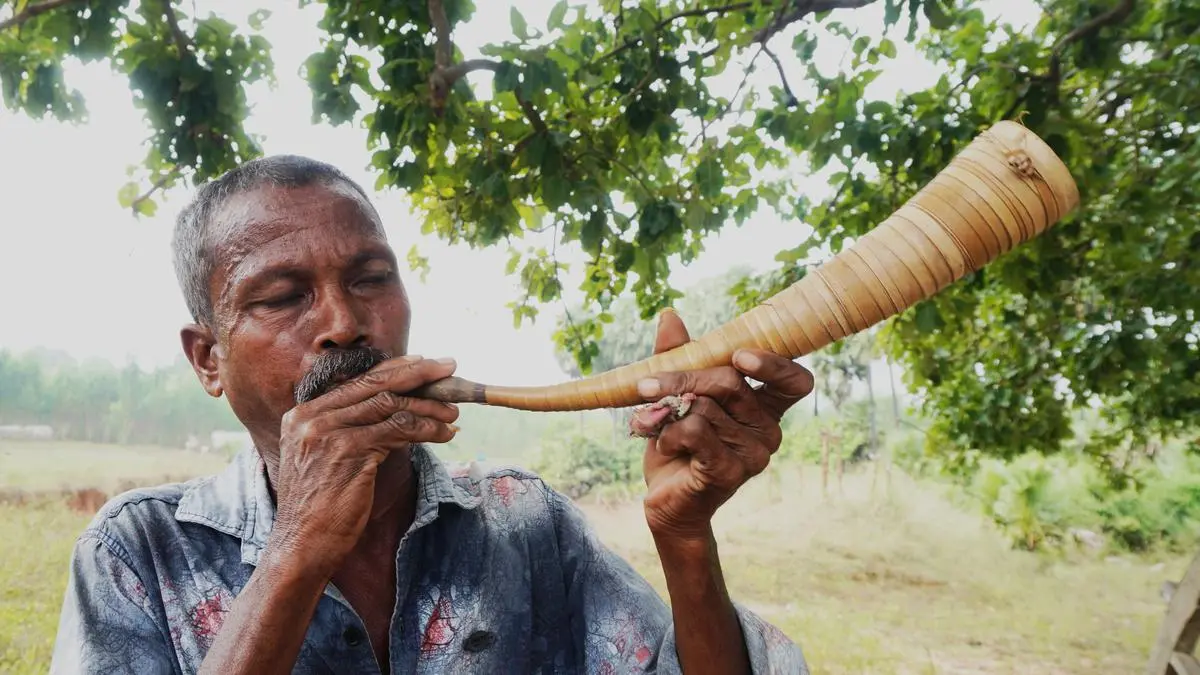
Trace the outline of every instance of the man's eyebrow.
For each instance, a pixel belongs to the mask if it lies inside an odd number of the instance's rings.
[[[360,267],[370,262],[377,260],[383,261],[393,266],[398,265],[394,252],[389,248],[391,247],[382,246],[358,253],[352,257],[348,266],[352,268]]]
[[[281,279],[301,279],[310,275],[299,266],[287,263],[270,265],[242,274],[235,274],[231,286],[240,287],[248,284],[261,285]]]

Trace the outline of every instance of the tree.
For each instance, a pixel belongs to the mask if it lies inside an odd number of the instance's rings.
[[[52,426],[56,438],[96,442],[145,443],[182,447],[190,436],[206,437],[216,430],[242,431],[241,425],[228,406],[195,386],[195,374],[182,356],[171,366],[147,372],[132,364],[119,368],[104,360],[80,362],[54,353],[35,352],[19,355],[0,349],[0,424],[35,424]]]
[[[952,441],[964,469],[979,450],[1008,457],[1031,450],[1055,452],[1069,433],[1071,406],[1100,406],[1109,422],[1108,432],[1094,437],[1090,449],[1109,465],[1125,465],[1123,456],[1154,434],[1195,433],[1200,405],[1196,310],[1194,252],[1200,244],[1200,213],[1192,167],[1200,158],[1197,137],[1200,102],[1196,65],[1200,65],[1200,7],[1188,2],[1053,2],[1034,30],[994,43],[1009,27],[985,23],[976,9],[957,12],[953,30],[931,32],[924,50],[950,67],[932,91],[911,94],[891,105],[873,101],[826,138],[777,136],[816,155],[849,157],[840,194],[816,210],[813,222],[833,248],[865,232],[934,175],[955,151],[990,123],[1024,111],[1023,122],[1044,137],[1069,164],[1080,185],[1084,208],[1051,232],[890,323],[884,333],[889,351],[905,365],[912,385],[934,414],[933,438]],[[777,113],[764,113],[760,119],[771,129],[786,129]]]
[[[489,45],[469,59],[453,44],[453,31],[475,11],[470,0],[326,0],[323,27],[329,39],[305,64],[317,118],[333,124],[363,123],[379,186],[409,190],[428,230],[449,242],[513,247],[509,273],[520,273],[525,295],[512,304],[516,321],[530,319],[565,291],[555,250],[519,250],[514,242],[534,231],[551,231],[555,246],[579,247],[589,259],[578,275],[585,302],[609,310],[618,297],[631,294],[644,321],[679,296],[668,282],[671,266],[694,260],[708,235],[765,209],[809,223],[817,233],[795,250],[780,252],[778,272],[740,287],[742,300],[760,299],[884,219],[985,127],[1018,116],[1067,160],[1081,187],[1084,208],[1042,237],[901,316],[884,330],[889,353],[907,367],[911,387],[937,420],[931,433],[969,456],[1056,450],[1068,433],[1072,406],[1103,406],[1112,426],[1095,447],[1111,463],[1111,447],[1132,448],[1149,434],[1195,432],[1200,412],[1200,362],[1196,340],[1197,234],[1197,108],[1200,104],[1200,7],[1190,0],[1043,0],[1041,20],[1026,30],[986,16],[975,0],[601,1],[597,7],[556,3],[544,28],[511,11],[512,39]],[[191,16],[172,0],[9,0],[9,19],[0,19],[0,86],[7,107],[64,119],[82,119],[85,104],[63,79],[62,58],[107,59],[128,78],[154,134],[142,178],[122,189],[121,199],[140,212],[152,212],[154,188],[207,179],[260,150],[242,127],[245,85],[272,76],[268,43],[222,18]],[[944,70],[934,87],[886,100],[864,96],[904,42]],[[599,314],[570,324],[561,340],[587,374],[606,328]],[[763,67],[779,75],[766,93],[741,85],[729,96],[713,93],[724,72]],[[814,173],[832,173],[834,195],[813,206],[792,185],[799,159]],[[852,11],[880,11],[882,36],[854,35],[840,19]],[[842,68],[827,74],[811,63],[819,45],[845,45]],[[483,97],[470,84],[490,77],[491,95]]]

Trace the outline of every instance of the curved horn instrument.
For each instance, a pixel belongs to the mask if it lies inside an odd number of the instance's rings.
[[[482,385],[455,376],[429,384],[411,394],[447,402],[470,402],[532,411],[560,411],[632,406],[646,402],[636,391],[637,381],[656,372],[695,370],[730,364],[737,348],[758,348],[796,359],[898,314],[1042,232],[1073,210],[1079,203],[1078,187],[1063,162],[1043,140],[1019,123],[1003,121],[981,133],[932,180],[884,222],[789,287],[750,310],[685,345],[588,378],[547,386],[513,387]]]

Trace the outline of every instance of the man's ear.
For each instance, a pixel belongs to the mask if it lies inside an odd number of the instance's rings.
[[[218,398],[224,393],[220,382],[219,371],[219,348],[212,332],[207,327],[196,324],[189,324],[182,328],[180,334],[183,350],[200,382],[209,395]]]

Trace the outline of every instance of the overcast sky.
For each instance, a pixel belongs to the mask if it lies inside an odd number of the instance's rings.
[[[169,249],[172,218],[190,195],[186,187],[170,192],[155,218],[137,220],[117,204],[116,193],[126,180],[126,168],[140,161],[148,132],[125,81],[101,64],[69,69],[70,81],[84,93],[90,113],[90,123],[79,127],[0,112],[0,346],[20,350],[38,346],[64,350],[78,357],[100,357],[120,362],[132,358],[148,367],[172,361],[179,354],[178,327],[189,320],[171,268]],[[494,384],[545,384],[565,378],[552,353],[553,316],[546,312],[536,325],[514,330],[508,303],[518,296],[517,280],[503,277],[507,251],[451,247],[419,233],[420,221],[401,194],[393,192],[376,196],[394,247],[401,258],[415,241],[429,258],[433,270],[424,284],[410,273],[406,280],[414,307],[412,351],[430,356],[450,355],[460,359],[459,375]],[[319,4],[298,10],[295,3],[240,2],[236,0],[195,0],[200,15],[212,10],[240,23],[259,6],[275,11],[263,33],[272,44],[278,82],[274,90],[259,86],[250,95],[254,111],[247,126],[266,136],[265,152],[306,154],[339,165],[370,190],[374,184],[363,130],[353,127],[332,128],[310,124],[311,95],[297,71],[302,60],[319,48]],[[743,263],[769,270],[777,251],[797,245],[809,233],[805,225],[765,216],[740,229],[731,228],[707,243],[708,253],[674,278],[680,287]],[[477,1],[475,17],[455,32],[456,42],[469,58],[484,43],[509,36],[509,1]],[[901,46],[901,58],[870,94],[889,98],[897,90],[928,86],[938,75]],[[840,20],[867,35],[879,32],[883,2],[865,9],[840,13]],[[543,27],[552,2],[517,2],[532,27]],[[1000,0],[1008,19],[1020,23],[1033,16],[1030,0]],[[818,65],[828,73],[843,55],[840,47],[817,54]],[[774,69],[761,68],[753,80],[763,85],[775,83]],[[781,40],[779,54],[792,69],[798,65]],[[814,197],[820,197],[824,186],[813,183]],[[731,72],[730,91],[741,72]],[[571,275],[568,288],[575,288],[579,278]]]

